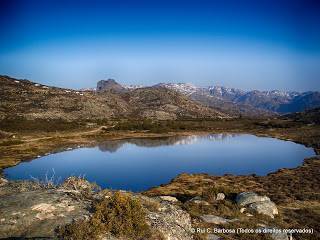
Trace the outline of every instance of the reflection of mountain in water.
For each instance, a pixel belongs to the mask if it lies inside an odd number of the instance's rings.
[[[101,143],[98,146],[99,149],[104,152],[108,152],[112,153],[117,151],[119,149],[125,144],[133,144],[137,146],[146,147],[155,147],[162,146],[177,145],[181,145],[194,144],[200,140],[204,139],[212,141],[222,141],[228,138],[236,137],[238,134],[221,133],[222,134],[212,134],[199,136],[195,135],[191,136],[174,136],[170,137],[152,138],[137,138],[117,140],[112,140]]]

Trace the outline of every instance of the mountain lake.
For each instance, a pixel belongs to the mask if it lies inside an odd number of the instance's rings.
[[[244,175],[254,174],[263,175],[276,171],[281,168],[294,168],[302,164],[304,159],[314,155],[314,150],[303,145],[288,141],[265,137],[259,137],[247,134],[211,134],[207,135],[166,137],[160,138],[142,138],[106,141],[94,147],[78,148],[37,158],[27,162],[22,162],[16,166],[5,169],[4,174],[9,180],[32,179],[44,180],[51,177],[57,182],[62,181],[69,176],[83,176],[90,181],[95,182],[103,188],[118,189],[137,191],[141,191],[167,183],[179,174],[184,173],[204,173],[221,176],[225,174]]]

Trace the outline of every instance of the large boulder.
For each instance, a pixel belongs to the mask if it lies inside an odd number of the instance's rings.
[[[237,195],[236,200],[237,204],[241,206],[245,206],[250,204],[252,203],[266,201],[270,201],[270,198],[266,196],[260,196],[257,194],[253,192],[244,192]]]
[[[271,201],[264,201],[260,202],[256,202],[249,205],[249,209],[251,209],[260,214],[262,214],[270,216],[272,218],[273,218],[275,217],[273,216],[278,214],[278,210],[275,204]]]
[[[275,203],[271,201],[269,197],[265,196],[260,196],[257,194],[253,192],[244,192],[237,195],[236,200],[237,204],[241,206],[247,206],[247,208],[259,214],[263,214],[272,217],[270,218],[274,218],[275,217],[273,216],[278,214],[278,210]]]

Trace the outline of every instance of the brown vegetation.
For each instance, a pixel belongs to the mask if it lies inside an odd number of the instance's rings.
[[[93,216],[88,220],[83,220],[77,221],[69,225],[62,227],[58,230],[58,235],[63,239],[98,239],[105,234],[110,233],[114,236],[119,237],[126,237],[126,239],[132,239],[136,240],[143,239],[151,239],[152,232],[145,220],[145,213],[139,200],[133,198],[127,193],[116,192],[113,196],[104,199],[95,204]]]

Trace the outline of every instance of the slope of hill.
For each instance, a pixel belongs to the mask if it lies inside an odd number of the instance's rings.
[[[81,91],[46,86],[26,80],[19,80],[5,76],[0,76],[0,119],[14,119],[18,118],[31,119],[58,119],[70,121],[77,120],[111,119],[120,118],[133,118],[137,119],[141,118],[162,119],[193,118],[227,118],[227,115],[201,105],[174,91],[163,88],[141,88],[128,91],[123,91],[117,92],[108,90],[103,92]]]

